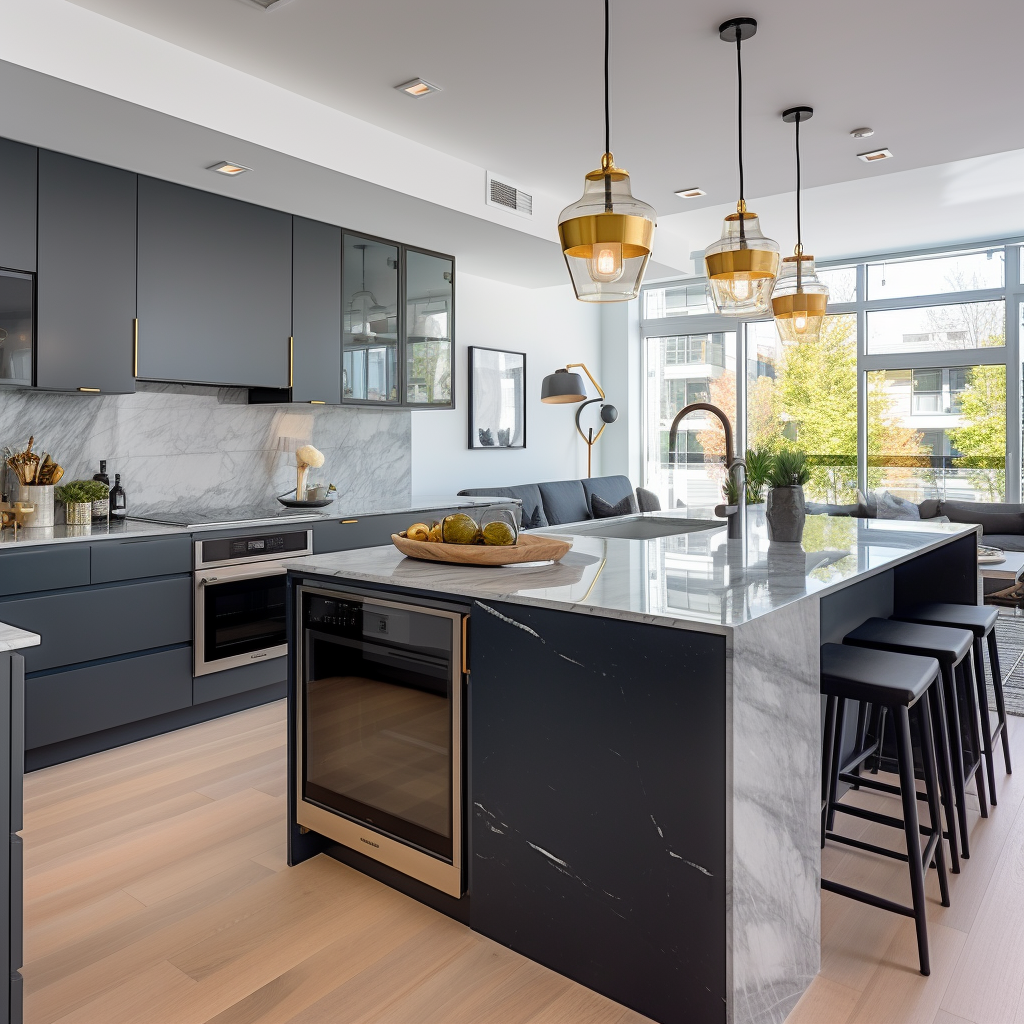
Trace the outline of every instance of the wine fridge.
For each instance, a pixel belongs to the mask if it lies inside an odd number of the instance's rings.
[[[463,701],[466,616],[460,611],[360,593],[304,585],[297,588],[298,642],[296,673],[296,801],[297,823],[457,898],[463,893]]]

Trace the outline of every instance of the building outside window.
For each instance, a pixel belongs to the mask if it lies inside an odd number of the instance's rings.
[[[727,411],[745,448],[798,448],[808,453],[813,475],[806,489],[809,500],[851,504],[859,491],[887,489],[918,502],[930,497],[970,500],[1021,500],[1021,371],[1019,335],[1024,316],[1023,247],[1016,243],[865,259],[820,271],[830,289],[829,314],[819,342],[783,346],[772,321],[739,323],[709,314],[702,281],[651,285],[643,291],[641,312],[646,377],[644,485],[659,492],[664,506],[717,503],[722,479],[723,436],[714,418],[695,415],[682,421],[678,451],[685,454],[673,468],[668,459],[668,428],[677,410],[696,399],[693,389],[665,389],[662,384],[681,375],[707,388],[707,399]],[[736,339],[742,347],[743,381],[736,379]]]

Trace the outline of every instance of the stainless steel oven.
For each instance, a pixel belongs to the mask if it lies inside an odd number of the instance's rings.
[[[265,530],[243,536],[196,541],[195,546],[194,599],[194,676],[200,676],[287,654],[285,601],[288,558],[312,554],[312,531],[290,531]]]
[[[297,589],[298,641],[296,668],[296,801],[297,823],[458,898],[463,892],[463,700],[466,615],[459,610],[354,592],[300,585]]]

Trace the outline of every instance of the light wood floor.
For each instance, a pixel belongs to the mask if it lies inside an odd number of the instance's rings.
[[[285,870],[283,832],[285,779],[283,703],[278,703],[31,774],[26,778],[26,1024],[176,1024],[272,1022],[478,1022],[568,1024],[641,1024],[646,1019],[559,976],[324,856]],[[822,907],[822,968],[787,1024],[918,1022],[925,1024],[1024,1024],[1024,719],[1010,719],[1017,775],[998,774],[1000,803],[986,822],[972,814],[973,854],[960,876],[951,876],[951,909],[940,908],[933,872],[929,880],[932,976],[919,976],[912,922],[825,892]],[[906,866],[855,851],[829,848],[822,859],[827,875],[909,902]],[[889,798],[859,796],[878,805]],[[882,829],[888,843],[899,835]]]
[[[26,778],[25,979],[27,1024],[172,1024],[286,1022],[341,1024],[440,1022],[644,1024],[646,1019],[554,973],[324,856],[287,870],[284,859],[285,775],[284,704],[280,702],[31,774]]]

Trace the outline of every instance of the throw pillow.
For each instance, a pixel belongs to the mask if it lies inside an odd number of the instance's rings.
[[[662,510],[659,497],[653,491],[640,487],[636,487],[636,494],[637,503],[639,512],[657,512]]]
[[[869,492],[865,496],[859,489],[857,492],[857,500],[858,510],[855,517],[862,518],[877,518],[877,500],[874,492]]]
[[[982,511],[987,503],[958,503],[943,501],[938,511],[955,523],[977,524],[983,526],[983,534],[996,534],[1000,535],[1024,534],[1024,512],[990,512]]]
[[[524,504],[522,509],[520,529],[524,531],[546,527],[549,525],[543,510],[540,505],[535,506],[531,514]]]
[[[920,521],[920,510],[917,504],[886,491],[884,491],[877,495],[877,519]]]
[[[592,510],[594,518],[599,519],[628,515],[637,511],[633,505],[632,495],[628,495],[614,505],[595,494],[592,498]]]

